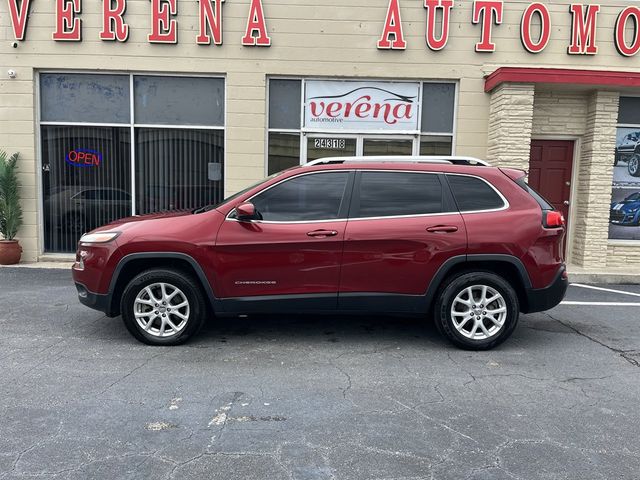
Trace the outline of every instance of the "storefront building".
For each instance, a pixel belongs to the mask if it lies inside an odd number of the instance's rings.
[[[496,165],[528,169],[530,183],[566,214],[568,220],[567,257],[572,268],[596,272],[617,268],[640,269],[640,78],[640,7],[629,0],[590,3],[477,0],[356,0],[350,1],[270,0],[8,0],[0,3],[0,149],[19,153],[25,223],[18,236],[24,249],[23,262],[68,258],[82,232],[124,216],[215,203],[271,173],[321,157],[355,155],[459,155],[480,157]]]

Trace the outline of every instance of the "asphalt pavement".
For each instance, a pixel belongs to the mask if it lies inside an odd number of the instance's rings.
[[[68,271],[14,268],[0,268],[0,479],[35,478],[60,479],[314,479],[640,479],[640,286],[599,286],[625,293],[571,286],[566,303],[547,313],[525,315],[511,339],[491,352],[466,352],[450,346],[427,321],[397,317],[255,317],[212,321],[189,344],[178,347],[148,347],[137,342],[126,332],[120,318],[110,319],[79,304]]]

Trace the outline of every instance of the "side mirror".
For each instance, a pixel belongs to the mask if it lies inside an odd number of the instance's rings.
[[[244,202],[236,207],[236,211],[237,219],[243,221],[255,219],[256,215],[256,210],[254,205],[250,202]]]

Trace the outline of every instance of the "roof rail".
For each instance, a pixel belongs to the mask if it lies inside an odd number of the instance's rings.
[[[459,156],[369,156],[365,157],[330,157],[314,160],[306,164],[306,166],[311,166],[336,163],[345,163],[360,162],[365,163],[386,162],[409,163],[422,163],[445,164],[449,164],[479,166],[492,166],[487,162],[473,157]]]

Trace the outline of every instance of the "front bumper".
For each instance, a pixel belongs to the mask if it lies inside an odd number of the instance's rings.
[[[566,267],[562,266],[557,274],[555,279],[548,287],[540,289],[526,289],[526,306],[523,310],[523,313],[531,313],[545,311],[553,308],[559,304],[564,298],[569,285],[569,281],[566,274]]]
[[[98,294],[90,291],[82,284],[78,282],[74,282],[78,293],[78,298],[81,304],[104,313],[108,316],[112,316],[110,310],[110,296],[106,294]]]
[[[637,212],[627,214],[616,212],[612,212],[610,216],[610,223],[618,225],[634,225]]]

